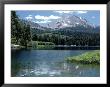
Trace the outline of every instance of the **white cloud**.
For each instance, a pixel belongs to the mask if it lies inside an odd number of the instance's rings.
[[[89,11],[75,11],[79,14],[84,14],[88,12]]]
[[[27,15],[29,16],[25,17],[27,20],[32,20],[33,19],[32,15]]]
[[[89,12],[87,11],[53,11],[61,14],[69,14],[73,13],[82,14]]]
[[[62,25],[67,26],[69,25],[65,23]]]
[[[62,17],[52,15],[48,16],[45,16],[37,15],[36,14],[35,19],[45,20],[58,19]]]
[[[90,18],[94,19],[97,17],[93,16]]]
[[[44,20],[46,21],[35,21],[35,23],[47,23],[52,22],[48,20]]]
[[[73,13],[73,11],[53,11],[59,13],[61,14],[64,13],[70,14],[68,13]]]

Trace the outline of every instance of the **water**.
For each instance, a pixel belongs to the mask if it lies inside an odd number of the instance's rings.
[[[83,53],[89,51],[87,50],[15,50],[17,51],[12,51],[12,55],[11,68],[11,76],[22,77],[96,77],[100,76],[100,66],[98,65],[94,65],[92,64],[86,65],[78,63],[67,63],[65,60],[66,57],[74,56],[79,55]]]

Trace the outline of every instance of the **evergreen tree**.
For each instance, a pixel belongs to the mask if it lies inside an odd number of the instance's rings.
[[[22,22],[24,21],[18,18],[20,17],[17,16],[15,11],[12,11],[11,14],[11,33],[12,43],[17,44],[24,46],[28,47],[27,46],[28,44],[31,40],[30,26],[31,25],[29,25],[24,22]],[[14,40],[14,41],[13,42],[13,40]]]

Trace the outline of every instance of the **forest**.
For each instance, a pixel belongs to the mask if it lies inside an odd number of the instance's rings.
[[[28,44],[31,40],[31,34],[30,29],[30,25],[28,25],[22,21],[21,21],[19,17],[17,16],[15,11],[11,11],[11,42],[12,44],[16,44],[27,47]]]

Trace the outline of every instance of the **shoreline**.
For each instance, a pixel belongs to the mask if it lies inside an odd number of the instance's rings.
[[[15,45],[17,44],[11,44],[11,49],[26,49],[24,48],[29,49],[27,48],[31,49],[41,50],[45,49],[43,50],[100,50],[100,46],[80,46],[66,45],[39,45],[33,46],[29,46],[26,48],[25,46]]]

